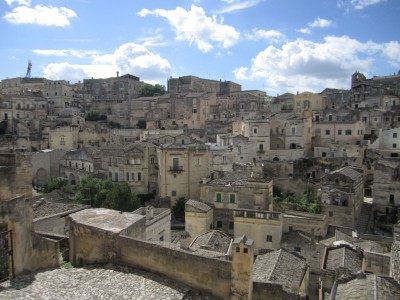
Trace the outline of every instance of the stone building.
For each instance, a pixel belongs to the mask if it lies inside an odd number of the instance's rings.
[[[84,97],[83,101],[86,109],[91,103],[98,101],[110,101],[117,102],[124,101],[138,97],[140,90],[143,85],[143,82],[141,82],[139,77],[128,74],[121,76],[120,77],[118,71],[116,75],[118,76],[104,79],[84,79],[83,83],[84,87]]]
[[[362,171],[358,169],[347,166],[333,171],[321,178],[320,186],[318,190],[317,199],[322,203],[322,213],[325,214],[327,224],[337,225],[347,227],[354,228],[359,218],[359,216],[364,199],[364,180]]]
[[[70,184],[74,186],[79,184],[83,178],[92,175],[92,176],[96,175],[100,173],[100,168],[99,149],[91,147],[86,147],[81,149],[68,151],[59,161],[60,175],[67,180]]]
[[[327,108],[327,99],[323,95],[311,93],[312,92],[305,92],[301,93],[297,93],[294,97],[294,104],[293,111],[297,114],[302,115],[304,111],[321,111]]]
[[[374,207],[375,210],[383,213],[396,215],[400,207],[400,161],[396,159],[380,159],[376,164],[374,170],[374,178],[372,191],[372,195]]]
[[[214,211],[212,207],[202,202],[189,199],[185,204],[185,230],[189,233],[192,238],[199,236],[213,229],[213,221]]]
[[[135,214],[142,215],[146,217],[145,222],[145,239],[149,241],[160,241],[171,242],[171,210],[167,208],[155,208],[151,206],[147,206],[145,207],[141,207],[131,213]]]
[[[172,207],[180,197],[191,199],[198,200],[200,196],[200,188],[203,178],[208,177],[210,173],[210,165],[211,155],[209,146],[198,142],[187,145],[185,144],[166,144],[162,145],[157,149],[157,153],[159,170],[158,174],[159,178],[160,197],[171,199]]]
[[[49,130],[49,149],[64,150],[66,151],[71,150],[78,149],[79,127],[75,126],[64,126]]]
[[[214,228],[218,229],[230,234],[234,234],[234,210],[239,209],[253,209],[268,210],[272,208],[272,180],[269,178],[264,178],[252,170],[239,169],[235,172],[225,172],[222,174],[214,173],[214,176],[202,183],[200,198],[202,202],[211,203],[214,208]]]
[[[400,127],[397,128],[395,128],[387,130],[381,130],[380,129],[378,138],[375,142],[370,148],[375,149],[375,151],[382,155],[384,157],[400,157]]]
[[[102,147],[99,154],[101,163],[100,173],[109,178],[115,182],[127,182],[134,194],[147,194],[151,193],[158,196],[158,177],[157,173],[158,168],[156,147],[153,143],[139,142],[135,143],[129,143],[123,146],[119,145],[107,145]]]
[[[38,152],[32,153],[31,159],[32,173],[32,184],[37,187],[42,187],[50,181],[60,176],[60,160],[65,154],[65,150],[56,150],[46,149]]]

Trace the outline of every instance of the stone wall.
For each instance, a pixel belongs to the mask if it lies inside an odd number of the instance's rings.
[[[317,236],[324,237],[327,233],[327,229],[325,221],[325,217],[322,215],[300,212],[285,212],[283,219],[283,232],[288,232],[292,230],[296,230],[305,232],[312,235]]]
[[[54,267],[58,267],[60,263],[59,259],[60,255],[59,250],[59,246],[57,242],[52,240],[43,238],[33,233],[33,224],[32,226],[33,214],[32,207],[28,199],[21,197],[8,200],[0,201],[0,225],[7,225],[8,230],[12,230],[13,248],[14,274],[17,275],[26,272],[33,271],[40,268]]]
[[[2,153],[0,155],[0,201],[14,198],[18,196],[32,196],[32,177],[30,159],[30,154]]]
[[[179,249],[174,249],[162,246],[162,245],[135,239],[125,236],[118,236],[117,241],[116,248],[119,249],[119,254],[116,260],[118,264],[143,268],[152,272],[164,275],[168,277],[200,290],[206,291],[218,297],[226,299],[229,294],[231,275],[231,262],[208,257],[204,257]]]

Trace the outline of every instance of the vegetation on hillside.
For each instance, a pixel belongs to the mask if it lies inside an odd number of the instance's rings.
[[[145,83],[143,87],[141,88],[140,93],[140,97],[143,97],[160,96],[164,94],[165,94],[165,86],[163,86],[159,84],[152,85],[152,84]]]
[[[83,178],[77,188],[77,192],[75,198],[77,202],[90,205],[93,207],[99,207],[112,209],[121,211],[130,212],[140,207],[140,202],[137,195],[132,193],[130,187],[126,182],[122,183],[115,183],[108,179],[100,179],[90,176]]]

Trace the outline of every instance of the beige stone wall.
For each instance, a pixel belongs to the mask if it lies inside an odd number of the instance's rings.
[[[164,247],[160,245],[123,236],[119,236],[117,240],[116,248],[119,249],[119,253],[117,262],[123,265],[138,267],[157,273],[161,274],[200,290],[203,290],[223,299],[227,299],[229,295],[231,270],[231,261],[221,260],[199,256],[183,250]]]
[[[257,255],[260,249],[266,248],[269,249],[279,249],[281,241],[282,235],[282,226],[283,224],[282,219],[275,220],[273,219],[260,219],[240,217],[234,217],[234,237],[245,235],[253,240],[254,240],[254,253]],[[272,241],[268,241],[267,238],[268,234],[272,237]]]
[[[30,160],[30,154],[1,153],[0,156],[0,200],[6,200],[14,198],[18,196],[32,196],[32,174]]]
[[[326,216],[324,218],[323,213],[320,217],[311,215],[313,214],[309,214],[298,212],[294,212],[297,214],[293,215],[285,214],[283,218],[283,232],[288,232],[291,230],[296,230],[305,232],[309,234],[313,234],[316,236],[320,236],[324,237],[327,233],[327,228],[324,219]]]
[[[79,129],[76,127],[64,127],[66,128],[61,128],[53,130],[50,130],[49,135],[49,145],[51,149],[68,150],[73,150],[78,148],[78,139]]]
[[[33,224],[32,226],[33,214],[32,207],[28,199],[22,197],[9,200],[0,201],[0,225],[7,225],[8,229],[12,231],[13,249],[14,275],[17,275],[26,272],[33,271],[40,268],[54,267],[58,267],[60,263],[59,259],[60,255],[58,242],[43,238],[37,235],[33,232]]]
[[[190,235],[192,239],[198,236],[207,232],[212,229],[213,219],[213,211],[212,209],[206,213],[202,212],[199,212],[185,211],[185,231],[187,231]]]

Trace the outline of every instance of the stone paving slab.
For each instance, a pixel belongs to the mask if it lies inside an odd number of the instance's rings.
[[[175,281],[166,278],[149,272],[119,266],[109,265],[104,266],[93,266],[82,268],[64,268],[56,269],[20,276],[11,281],[0,283],[0,299],[5,300],[33,299],[48,300],[69,300],[73,299],[80,300],[93,300],[97,299],[112,300],[118,300],[135,299],[139,300],[156,299],[166,299],[170,300],[179,299],[215,299],[212,297],[193,293],[188,287]]]

